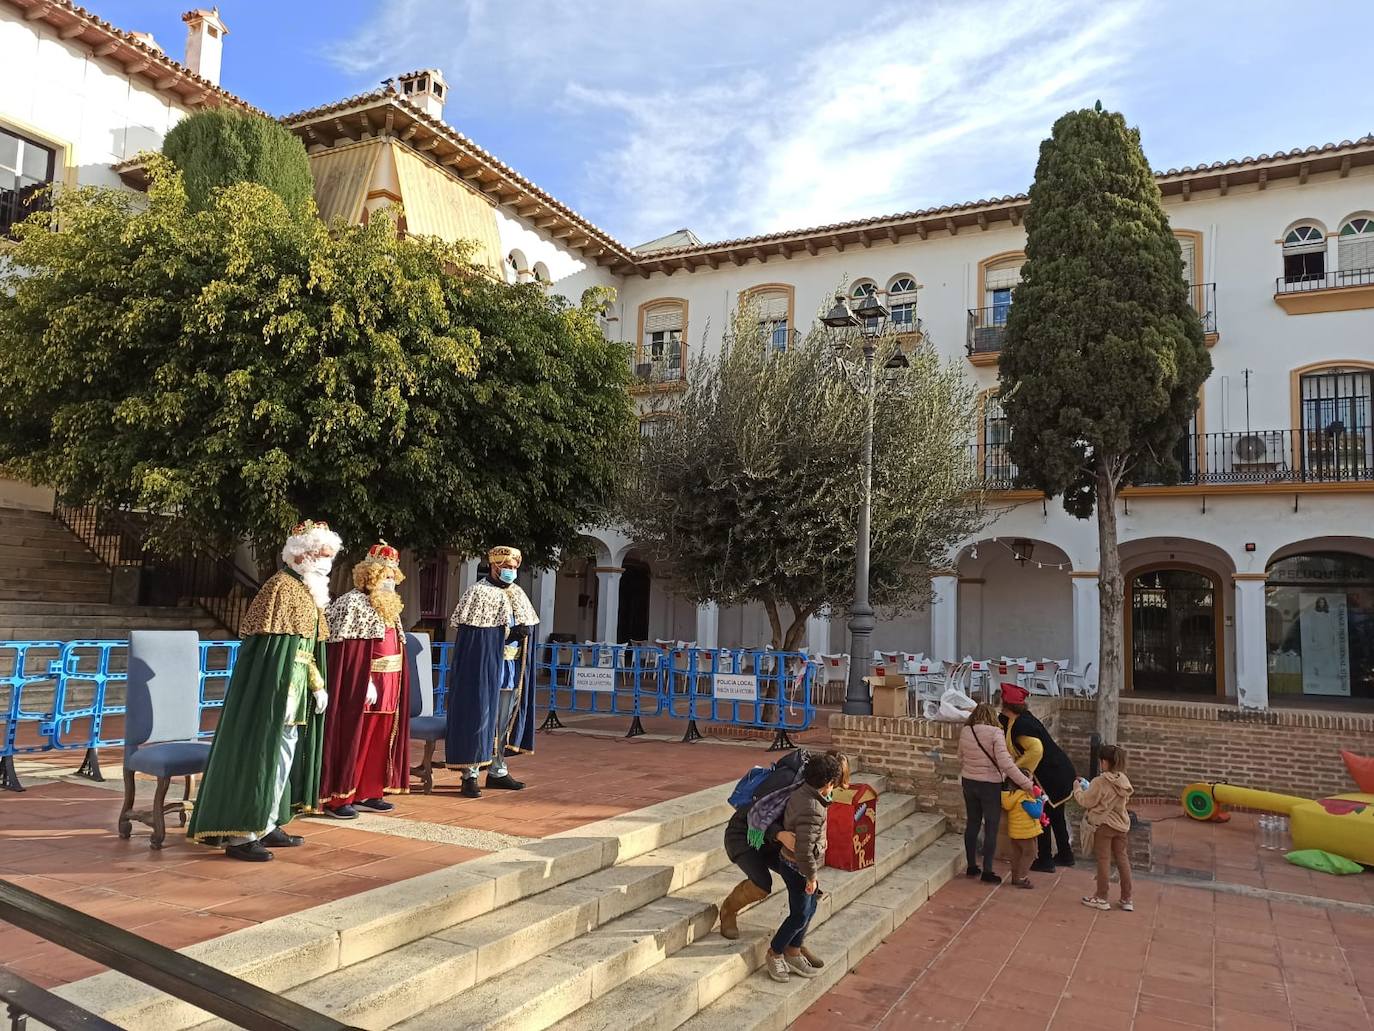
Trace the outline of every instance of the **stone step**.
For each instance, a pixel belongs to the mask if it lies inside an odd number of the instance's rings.
[[[108,580],[102,584],[80,585],[70,585],[63,587],[36,588],[32,587],[0,589],[0,601],[16,604],[39,603],[60,603],[77,605],[102,604],[107,602],[110,594],[110,587]]]
[[[779,891],[740,917],[740,939],[732,941],[713,935],[686,946],[577,1011],[550,1024],[524,1024],[533,1030],[547,1025],[561,1031],[666,1031],[679,1026],[745,981],[762,964],[767,943],[781,921],[787,902],[785,892]],[[928,882],[923,890],[908,877],[893,887],[882,882],[940,840],[946,823],[941,816],[912,817],[879,836],[877,865],[861,871],[824,870],[820,881],[826,893],[818,903],[812,926],[819,929],[833,918],[838,920],[848,942],[859,926],[872,925],[863,941],[869,949],[898,924],[893,906],[903,909],[902,920],[930,895]],[[735,871],[727,871],[673,895],[701,902],[704,893],[715,899],[737,879]],[[944,880],[952,874],[956,857],[946,846],[937,853],[936,868],[944,870]],[[847,953],[823,957],[841,967],[847,964]],[[907,909],[911,895],[920,900]],[[862,899],[874,893],[869,905]]]
[[[826,962],[819,976],[810,980],[791,976],[786,983],[773,982],[761,968],[677,1026],[686,1031],[782,1031],[836,984],[894,930],[920,908],[934,892],[955,876],[962,863],[962,844],[954,835],[946,835],[867,892],[808,936],[808,947]],[[766,930],[759,940],[766,946]]]
[[[39,534],[29,546],[14,543],[13,538],[0,527],[0,557],[8,566],[53,559],[76,561],[99,565],[99,560],[83,545],[69,534],[62,538],[54,534],[50,541]]]
[[[174,606],[146,606],[111,604],[107,602],[91,603],[42,602],[30,603],[11,603],[8,609],[6,603],[0,602],[0,614],[12,611],[28,614],[36,613],[67,616],[73,615],[108,616],[169,616],[184,615],[195,610],[188,607]]]
[[[676,919],[687,919],[687,925],[656,926],[654,902],[622,921],[571,940],[542,934],[530,944],[545,943],[527,955],[506,954],[509,972],[488,982],[480,970],[471,991],[445,984],[438,989],[447,995],[401,1026],[411,1031],[453,1027],[531,1029],[546,1027],[607,992],[662,959],[703,936],[714,924],[719,900],[738,882],[740,874],[728,862],[721,841],[724,827],[716,826],[587,879],[639,869],[652,872],[663,892],[675,892],[671,898],[661,900]],[[330,1015],[368,1029],[391,1027],[371,1011],[327,1009]],[[891,795],[887,819],[895,828],[916,805],[913,796]],[[319,1008],[339,992],[348,992],[345,980],[300,1002]],[[919,839],[902,832],[890,837],[884,832],[879,835],[884,845],[903,850]],[[688,899],[683,890],[701,881],[710,882],[710,891],[694,891]],[[466,925],[438,937],[468,936]],[[581,889],[581,880],[557,892]],[[879,806],[881,828],[884,806]],[[536,897],[539,902],[555,892]]]
[[[186,948],[185,953],[278,993],[290,993],[335,972],[345,970],[345,983],[364,970],[360,965],[425,939],[427,955],[453,955],[456,946],[476,952],[471,961],[479,964],[485,948],[489,973],[495,974],[535,945],[508,907],[606,870],[605,883],[587,879],[582,887],[603,889],[595,899],[596,920],[621,915],[624,906],[648,902],[646,884],[666,892],[673,873],[648,866],[608,869],[724,823],[731,811],[727,801],[732,782],[376,889]],[[61,995],[119,1025],[172,1031],[207,1022],[207,1013],[116,973],[104,973],[59,989]],[[373,1005],[383,1014],[397,1004],[384,984],[362,989],[346,1003],[364,1012]],[[585,914],[591,902],[576,901],[582,889],[572,884],[568,892],[552,898],[562,904],[544,913],[544,927],[558,927],[568,909]],[[466,941],[456,937],[481,934],[489,938]]]

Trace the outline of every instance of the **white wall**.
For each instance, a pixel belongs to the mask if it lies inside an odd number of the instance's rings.
[[[0,124],[8,123],[13,129],[65,149],[58,159],[57,179],[72,183],[118,187],[121,183],[109,167],[143,150],[158,150],[167,131],[187,112],[141,80],[127,75],[115,61],[93,58],[89,49],[75,41],[61,41],[52,27],[41,21],[27,21],[14,9],[6,5],[0,6]],[[63,164],[71,171],[64,176]]]
[[[504,260],[515,250],[522,252],[530,268],[541,262],[547,267],[552,281],[551,292],[562,295],[575,304],[579,302],[584,291],[593,286],[620,287],[620,278],[577,251],[571,250],[506,207],[497,206],[495,215]],[[516,271],[506,262],[504,270],[509,281],[516,282]]]

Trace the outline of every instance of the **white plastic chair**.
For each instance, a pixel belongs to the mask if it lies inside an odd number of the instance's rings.
[[[1058,685],[1061,694],[1075,694],[1085,698],[1094,696],[1097,691],[1096,681],[1092,679],[1091,672],[1093,664],[1089,661],[1081,672],[1072,671],[1066,666],[1058,671]]]
[[[1053,696],[1059,696],[1059,676],[1060,667],[1059,663],[1053,660],[1043,660],[1035,664],[1035,670],[1031,675],[1031,685],[1029,689],[1031,693]]]
[[[915,667],[920,664],[924,657],[923,653],[913,653],[901,652],[900,655],[902,672],[907,673],[914,672]]]
[[[839,653],[835,654],[818,654],[816,658],[821,668],[821,688],[820,693],[823,704],[833,704],[842,700],[849,679],[850,659],[848,654]]]

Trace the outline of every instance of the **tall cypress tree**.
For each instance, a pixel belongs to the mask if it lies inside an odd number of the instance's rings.
[[[307,155],[301,141],[279,123],[259,115],[225,108],[210,108],[185,117],[166,134],[162,151],[182,173],[186,194],[194,210],[207,208],[214,190],[241,181],[258,183],[280,196],[294,214],[303,214],[313,196],[313,180]]]
[[[1100,101],[1094,109],[1067,113],[1054,124],[1051,137],[1042,144],[1026,217],[1026,259],[1009,313],[1000,366],[1002,402],[1011,430],[1010,454],[1026,480],[1051,496],[1060,495],[1067,511],[1080,518],[1098,514],[1101,641],[1097,730],[1106,742],[1116,741],[1119,696],[1123,680],[1123,585],[1117,539],[1117,493],[1141,475],[1176,479],[1180,467],[1174,451],[1195,410],[1199,388],[1212,370],[1200,319],[1190,302],[1179,247],[1162,206],[1160,192],[1141,149],[1139,134],[1119,113],[1103,111]]]

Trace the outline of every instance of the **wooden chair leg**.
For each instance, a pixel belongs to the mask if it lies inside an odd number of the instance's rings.
[[[150,848],[157,850],[162,848],[165,838],[165,798],[171,782],[170,777],[162,777],[158,779],[151,814],[153,833],[150,842]]]
[[[135,799],[135,772],[126,768],[123,772],[124,784],[124,792],[123,805],[118,820],[118,833],[120,838],[127,839],[131,838],[132,826],[131,816]]]
[[[184,792],[180,807],[178,811],[179,815],[179,822],[180,826],[185,827],[187,822],[187,813],[191,806],[190,803],[193,787],[194,774],[185,776]]]
[[[421,777],[423,785],[423,794],[432,794],[433,786],[433,757],[437,741],[431,740],[426,742],[421,765]]]

